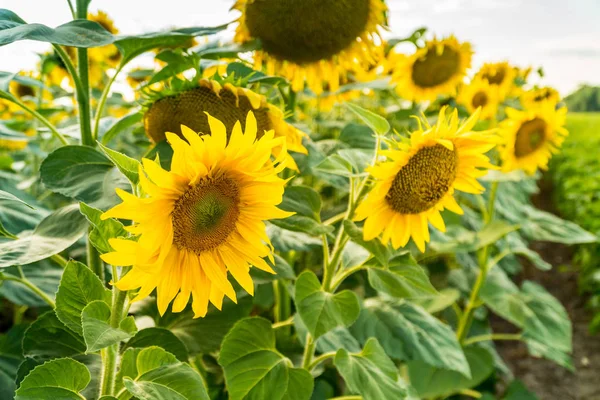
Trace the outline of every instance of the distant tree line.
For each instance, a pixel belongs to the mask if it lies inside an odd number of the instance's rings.
[[[563,99],[568,107],[569,111],[576,112],[596,112],[600,111],[600,87],[584,85]]]

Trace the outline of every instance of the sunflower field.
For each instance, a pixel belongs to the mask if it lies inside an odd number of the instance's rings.
[[[521,342],[528,353],[573,371],[571,322],[563,305],[539,283],[514,278],[526,267],[547,271],[553,267],[529,245],[540,241],[572,245],[598,242],[597,236],[534,205],[538,179],[567,136],[565,107],[556,90],[527,83],[536,71],[498,59],[472,69],[473,46],[453,36],[440,37],[423,28],[406,37],[389,37],[387,5],[381,0],[239,0],[232,6],[232,24],[213,27],[181,27],[138,35],[122,35],[107,13],[88,10],[90,0],[68,0],[73,19],[57,27],[26,21],[10,10],[0,8],[0,46],[18,46],[23,39],[48,43],[35,71],[0,72],[0,399],[281,400],[536,399],[515,376],[497,349],[498,342]],[[153,68],[135,67],[139,57],[151,57]]]

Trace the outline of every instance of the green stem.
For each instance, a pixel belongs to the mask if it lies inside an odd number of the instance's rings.
[[[329,247],[328,243],[327,234],[322,234],[324,235],[321,235],[323,251],[323,265],[328,265],[329,263],[329,258],[330,256],[329,251]]]
[[[468,389],[462,389],[459,393],[465,396],[472,397],[470,398],[480,399],[482,396],[482,394],[474,390]]]
[[[515,341],[522,340],[522,336],[519,332],[518,334],[501,333],[499,334],[488,334],[476,336],[471,337],[466,339],[463,343],[465,346],[480,342],[487,341],[499,341],[503,340],[508,341]]]
[[[7,275],[0,272],[0,281],[12,281],[20,283],[28,288],[32,291],[48,304],[53,309],[56,307],[53,299],[52,299],[38,287],[33,283],[24,277],[18,277],[11,275]]]
[[[88,266],[100,279],[104,285],[105,279],[105,275],[104,264],[100,258],[100,255],[98,251],[92,244],[88,236],[87,245],[87,256]],[[90,228],[91,233],[92,228]]]
[[[77,91],[81,89],[81,82],[78,75],[77,71],[71,59],[62,46],[58,45],[53,45],[53,47],[61,59],[67,70],[71,76],[74,82],[75,88]]]
[[[313,357],[316,345],[315,341],[310,333],[307,333],[306,338],[306,342],[303,356],[302,367],[303,368],[309,371],[310,371],[310,366],[312,362]]]
[[[58,254],[51,256],[50,259],[62,267],[65,268],[68,262],[66,259]]]
[[[77,89],[77,98],[79,110],[79,119],[81,135],[81,144],[94,147],[95,145],[91,129],[90,91],[89,82],[89,74],[88,55],[87,48],[77,48],[77,54],[78,60],[77,67],[81,86]],[[77,0],[77,8],[76,13],[78,19],[87,19],[87,9],[89,0]]]
[[[110,92],[111,87],[115,80],[117,76],[121,71],[126,64],[126,63],[121,62],[114,74],[110,79],[106,85],[103,91],[96,110],[94,125],[93,136],[94,140],[98,140],[100,122],[107,99]]]
[[[321,355],[317,357],[315,357],[309,366],[308,370],[311,371],[315,368],[321,363],[331,358],[335,357],[336,353],[337,352],[329,352]]]
[[[331,225],[342,220],[343,220],[347,213],[346,211],[343,212],[338,214],[328,219],[323,222],[324,225]]]
[[[69,143],[65,137],[57,130],[55,126],[44,117],[36,111],[32,109],[18,99],[14,96],[10,95],[11,97],[2,95],[0,97],[12,102],[17,105],[37,119],[45,126],[48,128],[55,138],[56,138],[64,145],[68,145]]]
[[[363,264],[352,267],[341,271],[334,280],[331,286],[332,292],[336,292],[335,291],[343,281],[356,272],[357,272],[366,268],[368,268]],[[365,262],[369,260],[370,258],[366,260],[365,261]]]
[[[283,321],[272,324],[272,329],[277,329],[293,325],[294,321],[294,318],[292,317],[289,318]]]
[[[71,0],[67,0],[72,16],[73,19],[77,18],[76,17],[76,12],[72,4]]]

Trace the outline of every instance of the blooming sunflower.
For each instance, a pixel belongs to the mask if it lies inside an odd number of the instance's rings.
[[[445,225],[440,213],[444,208],[461,215],[463,211],[453,196],[455,190],[471,193],[480,193],[485,190],[475,179],[486,174],[486,169],[493,167],[485,153],[494,147],[497,140],[491,131],[471,132],[478,118],[478,110],[463,124],[459,124],[458,114],[456,110],[447,118],[445,106],[440,112],[436,125],[432,127],[427,124],[426,129],[421,128],[411,134],[410,143],[400,144],[395,148],[382,152],[388,160],[367,169],[376,180],[375,185],[364,201],[357,207],[355,220],[364,220],[364,240],[371,240],[382,234],[382,242],[386,244],[391,241],[393,248],[404,247],[411,237],[419,249],[424,253],[425,245],[430,239],[428,222],[441,231],[445,231]]]
[[[187,127],[182,127],[182,132],[187,142],[174,133],[167,133],[167,138],[174,150],[170,171],[163,170],[157,163],[144,158],[140,173],[140,184],[147,196],[139,197],[117,189],[123,202],[102,215],[102,219],[119,218],[132,220],[136,223],[128,229],[138,240],[115,238],[108,241],[115,251],[102,256],[103,260],[111,265],[133,266],[131,270],[115,284],[122,290],[140,289],[134,301],[146,298],[156,287],[158,309],[162,316],[173,299],[173,313],[182,311],[192,296],[192,307],[196,318],[206,314],[209,301],[220,310],[224,295],[236,302],[236,293],[228,277],[228,271],[242,288],[252,295],[254,291],[253,281],[249,273],[251,267],[274,273],[263,257],[267,257],[272,261],[272,247],[266,233],[265,220],[283,218],[292,214],[276,208],[282,200],[285,181],[276,175],[285,165],[283,158],[271,159],[272,148],[285,146],[285,139],[269,131],[258,137],[257,122],[250,111],[243,133],[240,122],[236,123],[229,136],[225,124],[208,115],[210,134],[202,136]]]
[[[103,47],[90,48],[88,51],[90,61],[92,65],[90,72],[90,81],[100,81],[101,79],[97,75],[102,68],[99,66],[93,66],[96,64],[105,65],[109,67],[114,68],[118,65],[121,59],[121,55],[116,46],[111,44]],[[106,30],[115,36],[119,31],[116,27],[113,20],[105,12],[98,10],[96,14],[89,14],[87,19],[98,23]]]
[[[560,96],[558,92],[554,89],[550,87],[544,87],[542,88],[532,89],[528,91],[522,92],[520,99],[522,104],[525,109],[529,109],[538,107],[543,104],[550,103],[556,106],[560,100]]]
[[[483,65],[476,75],[476,77],[488,81],[490,85],[495,86],[498,90],[501,102],[512,90],[517,73],[515,69],[508,62],[501,62],[497,63],[487,63]]]
[[[495,119],[499,103],[497,89],[491,86],[487,81],[480,79],[475,79],[469,84],[461,87],[457,99],[457,103],[464,105],[470,114],[474,113],[477,109],[481,107],[480,119]]]
[[[451,95],[455,93],[456,88],[463,79],[471,65],[472,53],[471,45],[467,42],[461,43],[453,36],[441,40],[435,39],[427,42],[425,47],[418,50],[411,56],[394,53],[390,56],[395,62],[394,71],[392,75],[392,82],[397,84],[396,91],[400,96],[406,99],[416,101],[435,100],[438,95]]]
[[[144,122],[146,133],[152,141],[157,142],[165,139],[165,132],[173,132],[182,136],[181,125],[185,125],[197,132],[207,132],[209,127],[206,113],[214,116],[225,124],[229,136],[237,120],[244,122],[248,112],[252,111],[258,122],[259,138],[266,131],[274,130],[276,137],[285,137],[287,150],[306,154],[307,150],[302,144],[302,138],[306,135],[284,121],[283,113],[276,107],[268,103],[265,97],[245,88],[236,87],[229,83],[222,86],[216,80],[201,79],[194,87],[153,101],[146,105],[147,110],[144,116]],[[291,156],[285,152],[288,167],[297,170],[297,166]],[[284,148],[278,147],[273,150],[277,157]]]
[[[545,103],[533,109],[522,111],[510,108],[506,109],[507,119],[500,124],[500,130],[502,137],[502,142],[500,153],[502,160],[502,170],[507,171],[521,169],[531,175],[535,173],[538,168],[545,170],[553,153],[557,152],[568,133],[564,127],[567,110],[566,106],[557,110],[553,104]]]
[[[317,95],[323,91],[323,83],[329,83],[331,91],[335,92],[341,77],[354,68],[357,60],[370,60],[373,56],[373,49],[379,38],[378,29],[385,21],[385,12],[387,8],[381,0],[238,0],[233,7],[242,13],[236,31],[235,42],[243,43],[259,38],[263,49],[255,53],[255,68],[260,69],[264,64],[269,74],[277,73],[291,80],[293,91],[303,91],[305,84]]]

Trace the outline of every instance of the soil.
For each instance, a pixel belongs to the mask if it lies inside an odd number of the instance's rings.
[[[589,310],[585,308],[586,298],[578,292],[577,273],[573,268],[569,268],[574,250],[572,247],[544,242],[532,243],[532,249],[538,252],[545,260],[553,265],[553,269],[549,271],[541,271],[530,265],[526,265],[522,274],[516,278],[517,281],[528,280],[537,282],[543,286],[561,302],[569,314],[573,327],[573,361],[577,371],[573,373],[550,361],[529,356],[525,344],[518,342],[497,342],[498,351],[511,369],[517,379],[521,380],[529,390],[536,394],[540,400],[600,400],[600,334],[591,335],[588,326],[592,316]],[[556,213],[552,203],[552,189],[548,182],[542,181],[540,185],[540,194],[533,199],[536,206],[546,211]],[[493,318],[492,324],[494,331],[508,331],[507,322]]]

